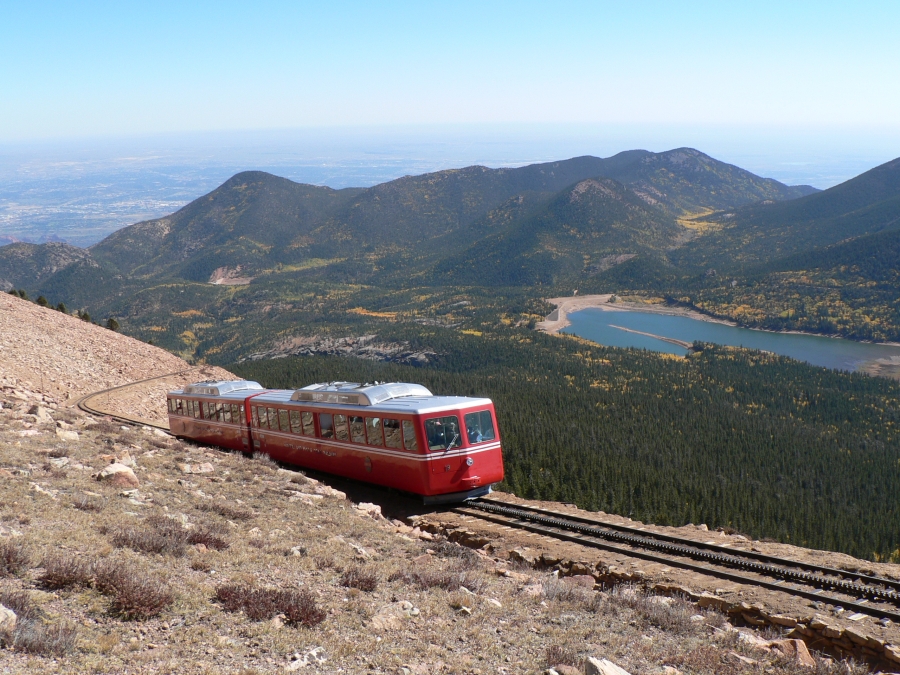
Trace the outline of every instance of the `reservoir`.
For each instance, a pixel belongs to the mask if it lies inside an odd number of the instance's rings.
[[[698,341],[763,350],[820,366],[852,372],[864,364],[880,359],[900,360],[900,346],[856,342],[851,340],[792,333],[779,333],[748,329],[681,316],[637,311],[622,311],[588,308],[566,315],[571,325],[561,331],[608,346],[640,348],[655,351],[681,355],[687,354],[687,348],[640,333],[646,333],[687,343]]]

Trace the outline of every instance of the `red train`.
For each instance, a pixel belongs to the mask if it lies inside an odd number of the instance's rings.
[[[262,452],[279,461],[421,495],[427,504],[457,501],[489,494],[492,484],[504,479],[500,439],[493,403],[487,398],[434,396],[422,385],[402,383],[363,384],[343,382],[311,385],[297,390],[265,390],[257,382],[243,381],[200,382],[168,393],[168,413],[171,432],[176,436],[246,452]]]

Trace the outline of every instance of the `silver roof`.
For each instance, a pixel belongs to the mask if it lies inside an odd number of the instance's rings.
[[[387,400],[374,405],[341,404],[348,413],[356,411],[364,415],[398,413],[412,414],[438,412],[491,405],[491,399],[456,396],[428,396],[406,396]],[[296,401],[291,390],[271,390],[253,398],[252,404],[257,405],[300,406],[313,409],[321,407],[328,410],[334,403],[321,401]]]
[[[180,393],[187,395],[194,395],[217,396],[228,394],[237,391],[258,390],[260,391],[264,389],[260,384],[254,381],[239,380],[235,381],[204,381],[184,386]]]
[[[393,399],[412,396],[421,397],[431,397],[432,393],[422,385],[406,383],[379,383],[365,384],[346,382],[332,382],[315,384],[296,390],[290,398],[294,401],[333,403],[367,406],[371,406]]]

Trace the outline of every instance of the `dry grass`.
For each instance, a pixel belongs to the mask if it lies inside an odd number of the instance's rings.
[[[217,502],[205,503],[199,504],[197,508],[203,511],[215,513],[229,520],[236,521],[246,521],[253,518],[253,512],[247,509],[239,507],[235,507],[225,503]]]
[[[82,511],[99,512],[103,510],[106,506],[106,500],[101,497],[97,497],[89,495],[78,495],[73,501],[72,505],[73,507]]]
[[[23,620],[18,622],[14,629],[0,636],[0,640],[6,646],[16,651],[44,656],[59,657],[64,656],[74,651],[78,632],[74,626],[66,622],[46,624],[38,620]]]

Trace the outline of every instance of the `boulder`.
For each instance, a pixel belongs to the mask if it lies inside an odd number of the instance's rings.
[[[11,631],[15,628],[17,621],[17,617],[14,611],[0,604],[0,633]]]
[[[179,468],[183,474],[200,474],[211,473],[215,470],[213,464],[206,462],[208,463],[194,464],[180,464]]]
[[[35,405],[29,410],[29,414],[34,414],[38,422],[43,423],[51,423],[55,422],[45,407],[39,405]]]
[[[119,463],[114,463],[107,466],[97,474],[97,480],[104,482],[115,487],[128,488],[135,488],[140,486],[139,481],[131,468]]]
[[[61,440],[78,442],[80,437],[78,433],[74,431],[67,430],[60,428],[56,428],[56,434]]]
[[[803,667],[816,668],[816,662],[810,654],[806,645],[802,640],[796,639],[786,639],[784,640],[771,641],[770,645],[772,649],[778,651],[786,657],[791,658]]]
[[[589,657],[586,661],[584,671],[585,675],[629,675],[629,673],[607,659],[597,659],[593,657]]]
[[[382,519],[383,518],[381,506],[371,503],[362,502],[354,505],[354,509],[376,520]]]

